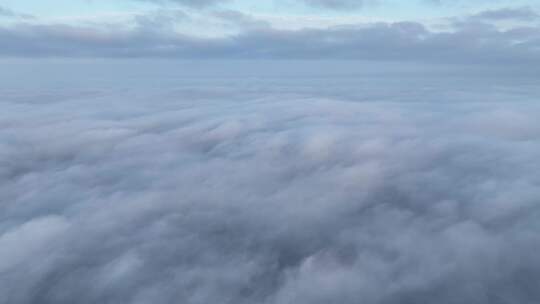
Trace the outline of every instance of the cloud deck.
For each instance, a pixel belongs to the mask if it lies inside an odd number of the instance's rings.
[[[355,100],[355,96],[334,95],[321,81],[315,90],[291,80],[260,86],[241,84],[229,91],[211,79],[186,87],[169,86],[156,91],[137,89],[30,89],[25,93],[3,92],[0,130],[0,303],[224,303],[443,303],[531,303],[540,298],[539,217],[540,169],[537,157],[540,151],[540,107],[528,101],[529,88],[491,87],[519,102],[479,99],[490,94],[481,87],[461,91],[441,84],[433,90],[416,90],[414,97],[389,79],[385,80],[386,100],[373,101]],[[381,91],[372,79],[362,88],[363,96],[383,98],[375,93]],[[395,102],[387,96],[410,96],[411,102]],[[449,93],[435,100],[433,91]]]

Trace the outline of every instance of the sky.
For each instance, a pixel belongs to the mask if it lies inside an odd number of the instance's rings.
[[[192,59],[339,59],[496,64],[501,62],[527,64],[538,61],[540,38],[540,4],[531,0],[501,1],[371,0],[361,1],[341,0],[276,0],[270,1],[214,0],[197,1],[179,0],[119,0],[109,1],[95,0],[15,1],[5,0],[0,3],[0,57],[5,58],[159,58]]]

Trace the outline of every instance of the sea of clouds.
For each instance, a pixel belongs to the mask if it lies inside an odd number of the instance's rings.
[[[539,96],[528,87],[475,86],[466,80],[453,87],[451,78],[438,80],[439,86],[425,79],[412,86],[398,79],[351,79],[349,95],[337,79],[295,80],[191,80],[190,85],[150,89],[133,86],[106,88],[35,88],[24,90],[0,89],[0,304],[171,303],[202,304],[220,303],[301,304],[351,303],[410,304],[427,303],[530,304],[540,301],[540,121],[540,105],[533,101]]]

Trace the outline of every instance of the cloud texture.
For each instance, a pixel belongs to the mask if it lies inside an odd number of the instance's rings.
[[[415,87],[374,77],[367,80],[354,79],[365,100],[349,99],[321,92],[340,80],[303,80],[234,80],[235,86],[215,80],[192,80],[190,85],[147,90],[96,89],[2,91],[0,125],[0,304],[124,303],[266,303],[270,304],[357,303],[460,303],[536,303],[540,298],[537,283],[540,279],[539,195],[540,191],[540,108],[526,97],[533,91],[517,86],[492,86],[499,97],[513,96],[505,101],[487,99],[482,88],[445,88],[423,79]]]
[[[178,10],[164,10],[135,16],[132,21],[119,24],[70,24],[23,22],[0,26],[0,58],[40,58],[44,57],[77,58],[166,58],[193,59],[325,59],[388,60],[405,62],[472,63],[501,66],[515,64],[535,65],[540,64],[540,29],[535,21],[538,14],[529,8],[518,8],[488,11],[447,21],[445,25],[439,24],[437,30],[417,21],[395,22],[368,22],[318,28],[285,29],[276,27],[270,22],[245,13],[228,10],[209,12],[204,19],[212,20],[211,25],[233,32],[227,34],[205,36],[178,31],[180,21],[190,22],[190,15]],[[499,27],[497,21],[524,21],[509,27]]]
[[[535,11],[530,8],[526,7],[520,7],[516,8],[509,8],[494,10],[487,10],[473,16],[475,18],[482,20],[520,20],[525,21],[532,20],[536,20],[540,18],[540,15]]]

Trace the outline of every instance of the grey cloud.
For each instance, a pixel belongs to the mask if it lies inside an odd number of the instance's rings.
[[[527,21],[540,19],[540,15],[536,11],[529,7],[522,7],[518,8],[507,8],[495,10],[489,10],[481,12],[470,17],[479,20],[516,20]]]
[[[63,82],[60,91],[37,82],[24,84],[25,90],[1,89],[0,140],[0,304],[124,303],[265,303],[269,304],[356,303],[382,303],[501,304],[536,303],[540,298],[536,283],[540,278],[538,219],[540,183],[538,106],[524,97],[538,98],[537,83],[511,78],[509,83],[492,83],[484,78],[397,77],[297,79],[230,79],[144,78],[126,88],[116,80],[130,81],[144,69],[123,78],[113,77],[120,66],[111,65],[104,73],[113,83],[92,87],[105,78],[82,78],[78,86]],[[323,93],[333,89],[347,92],[344,82],[367,102],[355,102]]]
[[[139,22],[135,29],[97,29],[62,25],[39,25],[21,24],[0,28],[0,40],[5,47],[0,50],[0,55],[6,57],[150,57],[247,59],[251,58],[270,59],[354,59],[441,62],[462,62],[495,64],[522,63],[530,64],[538,62],[540,55],[535,43],[540,37],[540,29],[536,27],[518,27],[506,30],[502,30],[485,23],[469,23],[456,24],[456,30],[447,32],[433,32],[416,22],[383,23],[361,24],[356,26],[334,27],[325,29],[279,30],[262,26],[257,20],[242,14],[241,22],[250,24],[243,33],[222,38],[203,38],[179,34],[173,30],[159,30],[160,18],[153,18],[154,22]],[[222,13],[225,21],[228,17]]]
[[[215,12],[211,15],[225,22],[226,23],[235,25],[239,27],[243,30],[250,29],[248,30],[259,29],[270,29],[271,25],[269,22],[255,18],[248,14],[233,10],[220,10]]]
[[[345,9],[358,8],[363,7],[366,3],[366,1],[360,0],[303,0],[306,4],[317,7],[325,8],[330,9]]]
[[[136,26],[136,29],[142,32],[149,31],[156,33],[163,32],[167,33],[174,32],[175,27],[178,21],[187,20],[191,17],[183,11],[178,9],[170,9],[168,10],[158,10],[151,13],[147,13],[136,15],[134,18],[134,22]]]

